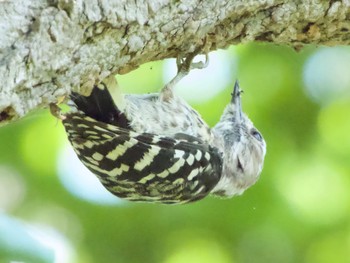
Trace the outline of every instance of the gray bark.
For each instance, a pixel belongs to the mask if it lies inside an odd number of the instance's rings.
[[[299,48],[308,43],[327,45],[348,45],[350,40],[350,0],[335,1],[313,0],[230,0],[190,0],[186,1],[166,0],[116,0],[112,1],[98,0],[19,0],[8,1],[0,0],[0,124],[4,124],[23,116],[34,109],[44,107],[69,93],[72,89],[82,92],[89,92],[92,86],[111,74],[124,74],[147,62],[182,55],[192,51],[206,40],[206,51],[226,48],[230,45],[255,41],[272,42]]]

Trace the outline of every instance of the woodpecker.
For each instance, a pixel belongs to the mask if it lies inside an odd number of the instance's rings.
[[[208,62],[207,56],[205,62],[193,63],[192,60],[198,51],[190,53],[185,59],[177,59],[178,73],[159,93],[143,95],[121,95],[114,76],[109,77],[94,88],[88,97],[75,93],[71,94],[69,104],[72,110],[63,115],[55,104],[50,105],[52,114],[62,121],[70,142],[79,158],[88,169],[97,176],[106,189],[118,197],[132,201],[172,204],[180,204],[199,200],[210,194],[222,197],[230,197],[241,194],[257,181],[262,170],[266,148],[266,144],[261,134],[242,110],[239,83],[235,83],[230,102],[226,107],[219,122],[212,128],[207,125],[198,112],[173,92],[174,86],[193,68],[204,68]],[[116,90],[113,97],[110,91]]]

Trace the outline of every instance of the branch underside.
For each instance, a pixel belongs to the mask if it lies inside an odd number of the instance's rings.
[[[257,41],[288,45],[297,49],[306,44],[329,45],[350,45],[350,4],[348,0],[338,1],[326,1],[322,0],[310,1],[281,0],[229,1],[194,0],[185,2],[161,0],[137,1],[77,1],[69,0],[47,1],[36,0],[28,1],[0,1],[0,77],[2,81],[0,88],[0,124],[4,124],[23,116],[33,109],[45,107],[59,98],[68,94],[73,90],[83,93],[89,93],[92,87],[111,74],[124,74],[147,62],[191,53],[206,40],[205,51],[227,48],[229,45]]]

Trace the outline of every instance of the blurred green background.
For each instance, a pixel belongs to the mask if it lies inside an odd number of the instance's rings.
[[[77,160],[68,143],[62,126],[45,110],[36,112],[17,122],[0,128],[0,262],[21,261],[27,262],[88,263],[97,262],[158,263],[245,263],[298,262],[317,263],[350,262],[350,49],[345,47],[321,48],[308,47],[298,53],[290,48],[270,45],[248,44],[210,53],[210,66],[203,70],[194,70],[177,86],[177,93],[191,103],[211,126],[218,121],[225,105],[229,102],[234,81],[238,77],[243,91],[243,108],[264,136],[267,143],[267,152],[264,168],[259,181],[241,196],[226,200],[210,197],[196,203],[179,206],[172,206],[125,202],[114,197],[104,190],[96,180]],[[116,77],[125,93],[145,93],[158,91],[175,73],[175,60],[168,60],[146,64],[129,74]]]

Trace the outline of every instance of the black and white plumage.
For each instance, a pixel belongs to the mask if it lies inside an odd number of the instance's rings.
[[[99,178],[102,184],[111,192],[119,197],[134,201],[141,201],[171,203],[183,203],[201,199],[207,195],[219,181],[222,168],[222,159],[218,150],[189,135],[178,134],[173,137],[144,133],[139,133],[110,124],[97,121],[80,113],[69,113],[63,121],[70,141],[82,163]]]
[[[113,75],[92,90],[91,95],[87,97],[74,93],[71,97],[72,110],[64,115],[59,115],[55,109],[51,110],[62,120],[72,146],[83,164],[98,177],[102,184],[111,192],[119,197],[134,201],[156,202],[173,204],[190,202],[199,200],[210,194],[225,197],[241,194],[246,189],[256,182],[262,169],[266,148],[264,139],[241,109],[239,85],[236,81],[231,101],[225,110],[219,123],[211,130],[198,113],[188,105],[185,101],[173,94],[172,87],[181,77],[181,67],[178,76],[158,94],[140,95],[127,95],[112,99],[109,91],[118,88]]]

